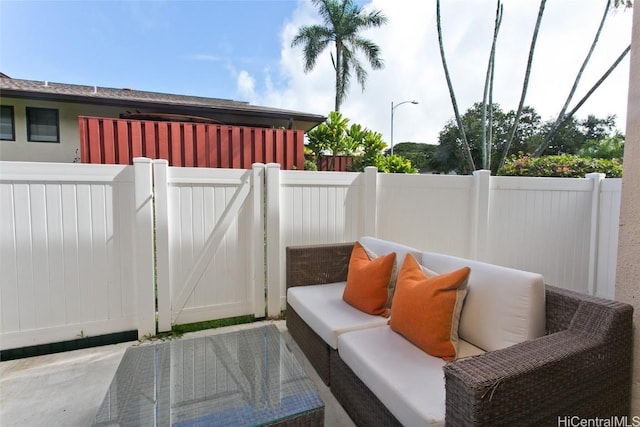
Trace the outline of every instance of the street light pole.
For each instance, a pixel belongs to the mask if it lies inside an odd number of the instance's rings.
[[[418,104],[418,102],[414,100],[407,100],[409,101],[404,101],[399,103],[394,106],[394,102],[392,100],[391,105],[391,128],[390,147],[391,145],[390,152],[392,156],[394,153],[394,144],[393,140],[394,124],[394,110],[400,106],[404,104],[410,103],[413,104]]]

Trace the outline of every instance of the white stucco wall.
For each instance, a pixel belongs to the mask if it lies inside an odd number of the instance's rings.
[[[640,334],[638,330],[640,323],[640,4],[636,3],[634,9],[629,89],[622,192],[616,287],[616,299],[634,305],[634,362],[632,400],[632,415],[640,416]]]
[[[73,162],[77,155],[79,159],[79,136],[78,119],[79,115],[117,118],[121,112],[125,112],[126,108],[82,104],[78,103],[64,103],[52,101],[29,100],[15,98],[3,97],[0,101],[1,105],[9,105],[14,107],[15,141],[0,141],[0,160],[12,161],[63,162]],[[27,142],[26,111],[24,107],[54,108],[59,110],[60,143],[39,142]]]

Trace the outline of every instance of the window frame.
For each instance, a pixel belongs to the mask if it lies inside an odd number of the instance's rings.
[[[27,136],[27,142],[46,143],[60,143],[60,123],[59,110],[55,108],[37,107],[25,107],[25,111]],[[55,140],[51,140],[33,139],[34,137],[32,134],[32,120],[31,113],[37,111],[47,111],[55,113],[55,121],[56,133]]]
[[[9,140],[9,138],[4,138],[0,132],[0,140],[7,141],[16,141],[15,117],[15,107],[12,105],[0,105],[0,110],[10,109],[11,127],[12,136]]]

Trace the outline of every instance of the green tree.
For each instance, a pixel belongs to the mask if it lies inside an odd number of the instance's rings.
[[[433,144],[429,144],[409,142],[403,142],[394,145],[394,154],[398,155],[406,159],[410,160],[411,164],[420,171],[428,171],[433,170],[432,162],[435,157],[438,146]],[[390,154],[388,149],[385,154]]]
[[[362,53],[373,69],[383,69],[383,62],[381,58],[379,46],[358,34],[362,31],[374,27],[380,27],[387,23],[387,17],[380,11],[366,12],[351,0],[312,0],[323,20],[325,25],[314,25],[301,27],[291,43],[292,47],[303,45],[304,68],[305,72],[311,71],[315,66],[318,56],[333,42],[335,49],[331,54],[332,63],[335,73],[335,111],[339,111],[344,100],[353,74],[364,91],[367,73],[358,57],[358,53]]]
[[[461,118],[469,150],[475,164],[482,164],[483,150],[484,141],[491,140],[491,146],[487,149],[487,156],[491,161],[489,166],[493,173],[497,172],[499,161],[498,153],[502,152],[511,134],[516,112],[512,111],[504,113],[498,104],[493,104],[489,116],[485,112],[485,108],[482,102],[477,102]],[[454,172],[460,174],[467,174],[473,171],[465,157],[465,148],[460,136],[464,132],[460,132],[456,121],[450,120],[439,134],[439,141],[432,164],[433,170],[444,173]],[[522,110],[510,149],[514,152],[522,151],[526,152],[535,146],[540,138],[541,118],[532,107],[525,106]],[[488,138],[485,133],[489,134]]]
[[[566,120],[560,128],[556,129],[553,133],[553,137],[547,141],[547,145],[543,150],[539,150],[539,145],[522,150],[517,150],[531,153],[538,149],[538,152],[545,155],[564,154],[575,154],[590,140],[600,140],[608,136],[618,135],[615,122],[615,116],[611,115],[605,118],[599,118],[593,115],[589,115],[586,119],[581,120],[571,117]],[[544,124],[540,134],[540,141],[545,140],[555,125],[555,121],[549,121]]]
[[[498,153],[503,153],[510,138],[517,111],[503,112],[497,103],[490,109],[492,118],[490,126],[482,103],[478,102],[461,117],[473,161],[479,164],[483,155],[483,133],[490,128],[491,147],[488,156],[491,160],[490,169],[495,174],[500,166]],[[616,128],[615,116],[611,115],[605,118],[599,118],[590,114],[586,119],[580,120],[573,117],[565,122],[555,133],[544,152],[546,155],[575,154],[590,140],[599,140],[620,135]],[[439,141],[432,164],[433,170],[445,173],[452,172],[467,174],[473,171],[466,160],[460,132],[455,121],[450,120],[439,134]],[[524,106],[508,151],[509,157],[518,153],[530,153],[538,147],[553,126],[553,121],[542,122],[540,117],[532,107]]]

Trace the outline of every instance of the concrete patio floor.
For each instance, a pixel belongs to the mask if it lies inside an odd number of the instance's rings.
[[[105,395],[121,359],[127,347],[138,344],[138,341],[3,362],[0,363],[0,427],[18,426],[22,427],[39,426],[90,426]],[[184,339],[246,329],[272,323],[277,326],[307,374],[314,382],[325,405],[325,426],[346,427],[354,426],[353,422],[333,397],[328,387],[325,386],[288,333],[284,321],[265,321],[202,331],[183,335]]]

